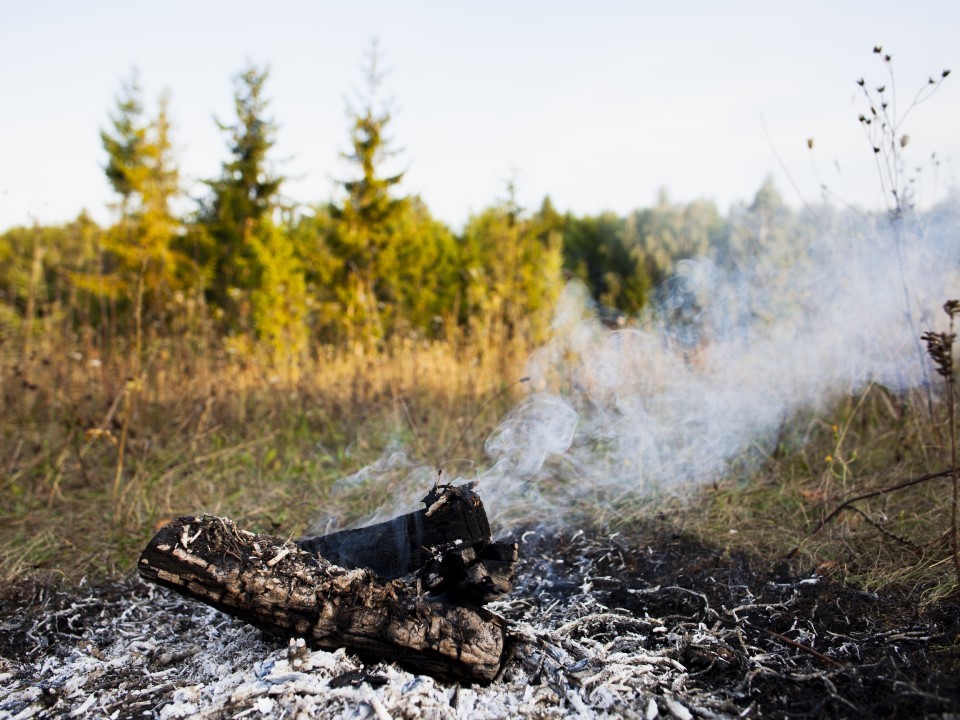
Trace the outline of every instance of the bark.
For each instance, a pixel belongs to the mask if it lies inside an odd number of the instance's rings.
[[[345,647],[363,656],[397,662],[412,669],[439,677],[487,683],[497,675],[504,657],[506,621],[478,605],[510,588],[517,548],[515,543],[489,543],[489,528],[478,498],[466,488],[438,488],[427,499],[428,506],[415,522],[381,524],[381,530],[366,537],[377,538],[389,531],[395,540],[400,526],[402,543],[372,542],[366,551],[352,554],[354,560],[375,555],[383,568],[399,559],[400,567],[416,571],[402,580],[381,576],[366,567],[344,568],[308,548],[354,547],[342,539],[362,536],[338,534],[336,541],[315,538],[293,542],[281,538],[244,532],[228,519],[210,516],[182,517],[163,527],[146,547],[139,560],[138,571],[146,579],[213,606],[274,635],[304,637],[312,646],[328,649]],[[429,529],[434,516],[444,517],[441,528],[469,527],[470,543]],[[439,544],[414,547],[416,538],[434,540]],[[472,518],[478,522],[447,522],[451,517]]]

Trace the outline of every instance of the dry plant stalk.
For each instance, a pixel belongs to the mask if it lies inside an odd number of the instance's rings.
[[[960,311],[960,300],[948,300],[943,307],[949,318],[949,331],[945,333],[927,332],[921,336],[926,343],[928,353],[937,367],[937,372],[944,378],[947,394],[947,406],[949,418],[949,426],[951,461],[952,494],[950,538],[951,552],[958,583],[958,592],[960,592],[960,544],[958,540],[957,518],[960,501],[960,478],[957,471],[957,448],[955,406],[955,391],[956,379],[952,360],[953,344],[956,337],[954,330],[954,318]]]

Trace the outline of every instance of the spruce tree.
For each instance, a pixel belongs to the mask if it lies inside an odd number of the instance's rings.
[[[146,147],[147,124],[145,120],[138,73],[134,70],[130,79],[123,83],[115,111],[110,117],[112,131],[102,130],[100,134],[102,144],[108,156],[105,172],[109,182],[120,198],[120,213],[122,221],[127,219],[134,196],[138,193],[142,185],[146,162]]]
[[[152,119],[146,117],[136,72],[123,86],[111,119],[112,130],[101,130],[101,140],[107,155],[106,176],[119,197],[119,222],[106,232],[105,243],[111,259],[112,281],[107,283],[99,272],[98,283],[116,298],[135,301],[135,312],[145,309],[155,319],[161,316],[170,291],[177,283],[177,275],[181,261],[172,247],[181,227],[170,206],[180,191],[179,172],[175,163],[168,110],[169,100],[166,94],[161,97],[157,116]]]
[[[234,102],[236,118],[233,123],[216,122],[227,137],[230,159],[223,163],[219,178],[205,181],[212,191],[210,198],[201,207],[198,224],[205,230],[199,259],[208,277],[207,293],[210,300],[225,311],[229,323],[243,322],[249,311],[248,291],[258,286],[258,257],[253,240],[260,224],[270,222],[284,178],[274,172],[267,156],[275,143],[276,125],[266,117],[268,102],[263,92],[269,71],[251,65],[235,78]]]
[[[368,55],[366,73],[366,91],[361,109],[349,107],[351,151],[342,155],[355,169],[354,178],[340,182],[346,192],[343,202],[331,206],[330,211],[337,228],[332,241],[332,248],[342,261],[343,273],[341,290],[349,341],[365,341],[384,337],[390,320],[389,315],[397,300],[397,288],[384,280],[390,275],[389,257],[397,249],[390,246],[398,241],[397,225],[409,208],[409,200],[392,196],[390,191],[402,181],[403,173],[381,176],[380,172],[383,162],[393,156],[385,132],[391,120],[389,109],[379,101],[378,92],[384,78],[379,69],[378,47],[374,42]]]
[[[538,212],[529,215],[517,204],[514,187],[509,183],[507,198],[469,219],[462,236],[461,251],[464,282],[464,298],[461,308],[462,320],[466,322],[475,336],[484,337],[490,342],[506,342],[521,338],[535,342],[543,339],[554,304],[562,287],[563,244],[562,233],[563,220],[546,198]]]
[[[603,213],[596,216],[576,217],[570,214],[565,217],[563,226],[564,248],[564,266],[567,272],[583,281],[587,286],[591,294],[601,305],[600,314],[614,318],[605,307],[632,314],[639,311],[645,303],[651,284],[644,264],[628,243],[630,228],[628,221],[612,213]]]

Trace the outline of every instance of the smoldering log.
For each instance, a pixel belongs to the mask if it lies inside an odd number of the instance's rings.
[[[305,550],[319,554],[334,564],[349,568],[366,567],[385,578],[398,578],[422,568],[435,554],[433,549],[447,547],[454,543],[466,545],[487,544],[491,538],[490,527],[480,499],[469,484],[461,486],[437,485],[423,500],[424,508],[375,525],[297,540],[297,544]]]
[[[455,602],[483,604],[511,590],[517,553],[516,543],[492,543],[490,527],[481,500],[472,490],[472,483],[460,486],[437,485],[423,499],[424,508],[379,524],[296,540],[299,547],[344,568],[367,568],[383,578],[392,579],[415,573],[425,589],[434,595],[448,593]]]
[[[405,565],[416,571],[402,579],[382,577],[366,567],[343,568],[320,554],[303,549],[323,544],[304,541],[295,543],[276,537],[246,532],[227,519],[210,516],[180,518],[163,527],[143,551],[138,566],[140,574],[146,579],[213,606],[274,635],[303,637],[315,647],[330,649],[346,647],[366,657],[396,661],[412,669],[438,676],[477,682],[492,681],[503,663],[506,622],[479,604],[510,588],[517,548],[515,543],[490,543],[486,518],[478,499],[480,539],[470,534],[468,543],[458,538],[439,539],[443,533],[428,535],[439,543],[414,549],[409,541],[410,557],[422,558],[422,566]],[[475,497],[468,489],[438,488],[428,497],[420,528],[429,527],[439,508],[426,515],[444,495],[453,508],[464,500],[469,507]]]

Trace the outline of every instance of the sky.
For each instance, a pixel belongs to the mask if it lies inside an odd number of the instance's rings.
[[[17,224],[66,222],[85,208],[98,222],[110,221],[111,191],[103,173],[105,155],[99,139],[122,83],[137,68],[149,113],[165,89],[170,91],[175,144],[185,185],[195,194],[203,192],[198,180],[217,176],[228,151],[214,120],[231,121],[233,78],[250,62],[271,68],[266,89],[279,130],[274,155],[289,198],[306,204],[329,201],[350,171],[339,155],[348,148],[347,99],[363,85],[362,62],[373,38],[378,39],[385,68],[384,94],[394,103],[390,134],[399,153],[394,168],[406,171],[402,191],[421,195],[434,215],[458,229],[470,215],[506,196],[506,184],[513,179],[521,205],[534,209],[547,194],[559,210],[588,215],[610,210],[621,214],[654,204],[662,188],[677,202],[709,198],[724,212],[736,201],[749,201],[768,175],[792,205],[818,201],[825,184],[836,201],[877,209],[883,204],[874,158],[856,118],[864,108],[855,80],[891,85],[884,65],[871,49],[878,43],[891,53],[900,114],[929,76],[956,69],[934,96],[911,112],[904,125],[907,163],[923,168],[920,201],[927,204],[956,189],[960,142],[960,2],[696,2],[544,2],[337,2],[170,0],[165,2],[5,0],[0,5],[0,230]],[[928,160],[934,151],[942,163],[936,173]]]

